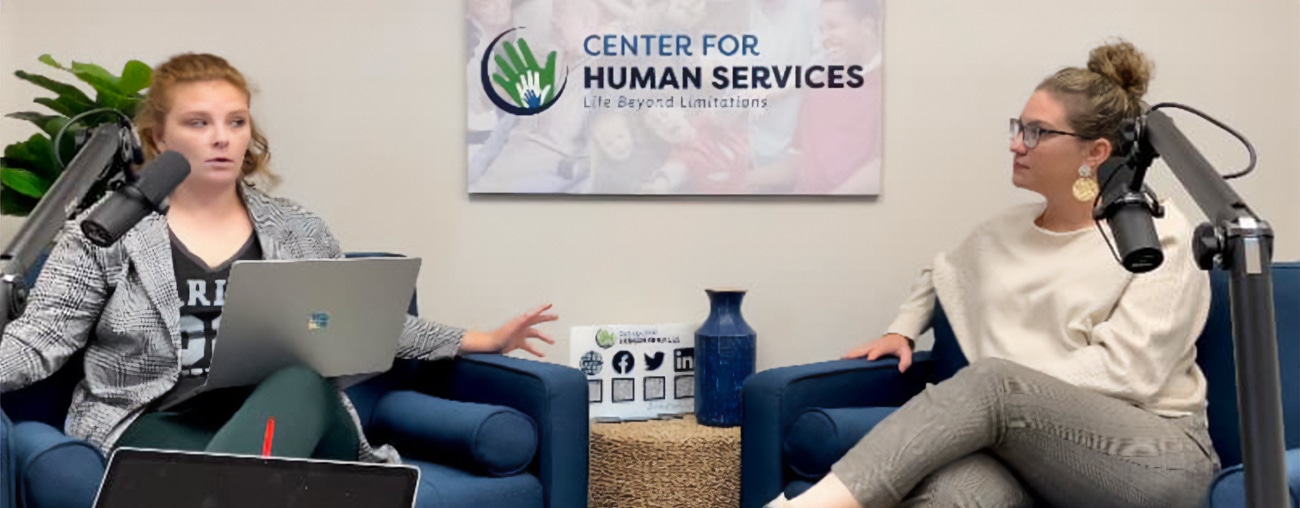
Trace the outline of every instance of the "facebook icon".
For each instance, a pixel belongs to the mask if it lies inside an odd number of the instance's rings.
[[[632,371],[635,363],[635,356],[628,351],[619,351],[614,357],[612,361],[613,367],[616,373],[621,374],[626,374]]]

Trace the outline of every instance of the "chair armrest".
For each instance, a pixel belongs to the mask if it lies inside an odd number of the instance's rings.
[[[520,473],[532,464],[538,450],[537,424],[530,418],[515,409],[501,406],[443,399],[416,391],[398,390],[384,395],[376,406],[373,425],[376,435],[415,457],[445,464],[480,476],[505,477]]]
[[[10,451],[17,475],[15,494],[24,507],[91,506],[105,470],[105,460],[99,450],[88,442],[70,437],[45,423],[31,421],[15,424],[10,429]]]
[[[538,424],[539,450],[529,470],[537,475],[544,488],[547,507],[555,508],[587,505],[589,426],[586,377],[576,369],[562,365],[488,354],[473,354],[460,357],[454,361],[428,362],[423,365],[413,388],[432,395],[454,400],[511,407],[529,416]]]
[[[743,398],[741,477],[742,481],[741,506],[747,508],[762,506],[780,493],[786,481],[786,466],[782,461],[783,436],[794,419],[809,408],[868,407],[898,407],[924,388],[931,367],[928,351],[914,354],[914,363],[906,373],[898,373],[896,357],[874,361],[854,360],[840,360],[772,369],[756,373],[745,381]]]

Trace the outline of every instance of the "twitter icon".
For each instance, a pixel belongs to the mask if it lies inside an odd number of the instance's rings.
[[[664,353],[661,351],[656,353],[652,356],[648,353],[644,354],[646,370],[651,371],[657,370],[662,365],[664,358]]]

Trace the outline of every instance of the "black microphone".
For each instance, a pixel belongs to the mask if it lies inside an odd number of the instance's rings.
[[[110,246],[151,212],[163,212],[162,205],[164,201],[178,185],[186,179],[191,169],[187,160],[177,152],[168,151],[161,154],[142,169],[136,182],[124,184],[102,203],[89,213],[80,225],[85,236],[101,248]]]
[[[1134,167],[1133,159],[1123,156],[1113,156],[1103,163],[1098,170],[1098,179],[1103,182],[1102,201],[1094,211],[1094,219],[1105,219],[1112,233],[1121,263],[1131,273],[1144,273],[1154,270],[1162,264],[1164,258],[1152,217],[1162,217],[1164,209],[1141,183],[1142,174]]]

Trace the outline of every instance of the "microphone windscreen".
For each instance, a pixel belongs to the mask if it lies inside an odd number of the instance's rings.
[[[189,175],[191,168],[185,157],[174,151],[169,150],[159,155],[140,171],[140,176],[135,184],[139,191],[152,203],[157,204],[167,197]]]

